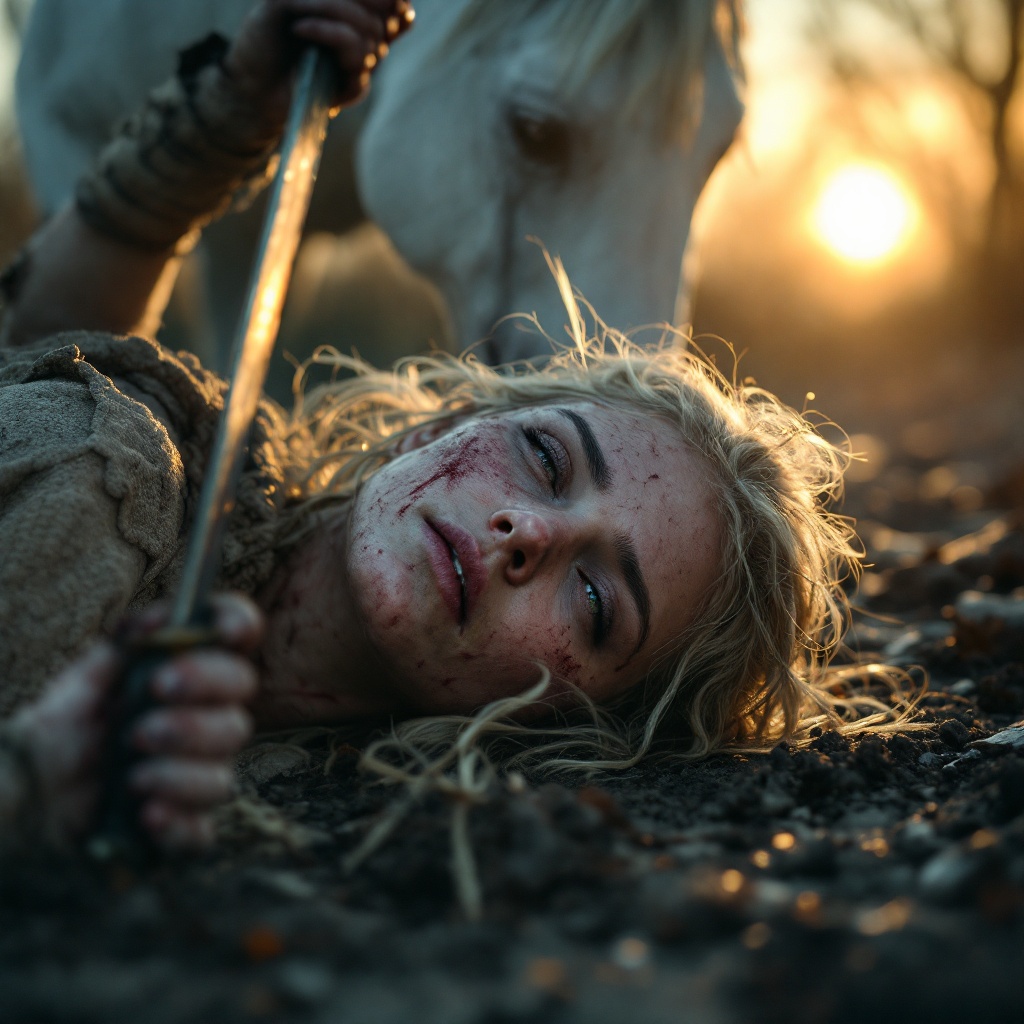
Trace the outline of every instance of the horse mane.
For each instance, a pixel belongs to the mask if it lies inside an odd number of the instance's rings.
[[[628,114],[645,106],[658,111],[668,136],[689,138],[699,123],[703,102],[703,65],[708,48],[717,41],[735,75],[743,78],[739,47],[743,29],[742,0],[522,0],[511,2],[471,0],[445,41],[448,52],[498,47],[523,23],[533,19],[547,19],[552,37],[562,40],[563,64],[559,85],[572,97],[603,67],[620,60],[627,62],[632,74],[621,104]]]

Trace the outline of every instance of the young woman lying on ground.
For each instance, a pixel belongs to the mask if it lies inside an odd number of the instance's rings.
[[[611,336],[588,345],[569,301],[575,344],[544,367],[500,374],[471,360],[423,359],[389,374],[358,367],[356,378],[313,391],[291,417],[268,403],[261,410],[225,547],[220,589],[242,595],[217,600],[223,648],[179,655],[154,676],[153,692],[164,704],[137,724],[134,740],[146,755],[133,776],[147,829],[168,847],[200,844],[210,837],[209,809],[231,792],[230,763],[251,731],[389,715],[421,741],[441,743],[487,703],[521,694],[550,672],[549,686],[496,729],[533,763],[615,768],[633,764],[658,743],[694,757],[728,746],[765,746],[836,714],[821,687],[843,623],[840,578],[856,567],[851,531],[822,506],[840,484],[842,457],[797,414],[761,391],[733,387],[705,363],[675,346],[645,352]],[[186,355],[175,356],[145,338],[113,336],[154,326],[175,258],[243,180],[260,173],[281,131],[297,37],[334,46],[346,79],[338,100],[355,98],[366,84],[363,59],[406,24],[403,6],[386,0],[264,0],[233,45],[211,62],[190,50],[178,80],[157,91],[80,187],[76,204],[41,231],[9,279],[0,377],[0,707],[14,716],[0,735],[0,817],[25,808],[31,776],[56,831],[81,830],[95,797],[94,760],[119,655],[109,641],[122,618],[172,594],[221,400],[223,383]]]

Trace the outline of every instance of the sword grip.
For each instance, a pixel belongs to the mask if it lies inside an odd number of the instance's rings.
[[[155,846],[139,820],[142,799],[130,788],[129,779],[132,768],[147,755],[137,749],[132,742],[132,731],[142,716],[160,703],[152,694],[151,681],[155,672],[165,663],[186,650],[213,645],[218,636],[212,626],[212,612],[206,611],[185,627],[168,626],[123,644],[125,662],[109,711],[109,734],[103,753],[102,782],[96,827],[87,844],[88,851],[95,859],[106,862],[115,861],[138,867],[152,859],[156,852]]]

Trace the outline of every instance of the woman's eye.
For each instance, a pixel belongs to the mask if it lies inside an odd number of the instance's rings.
[[[583,591],[586,599],[588,612],[591,618],[593,642],[595,646],[599,646],[607,633],[607,623],[605,607],[598,589],[588,578],[581,573],[581,578],[583,585]]]
[[[558,495],[562,489],[567,475],[567,468],[568,457],[563,446],[552,436],[531,428],[526,428],[524,432],[535,455],[550,483],[553,494]]]

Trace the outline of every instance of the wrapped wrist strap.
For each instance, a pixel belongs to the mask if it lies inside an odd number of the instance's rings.
[[[103,149],[92,169],[77,183],[76,198],[77,211],[89,226],[107,236],[145,249],[187,252],[196,242],[200,228],[230,208],[241,192],[248,201],[267,183],[273,168],[267,167],[278,141],[280,126],[265,123],[252,101],[241,95],[220,62],[229,44],[216,33],[180,54],[178,75],[152,91],[143,109],[124,124],[119,135]]]

